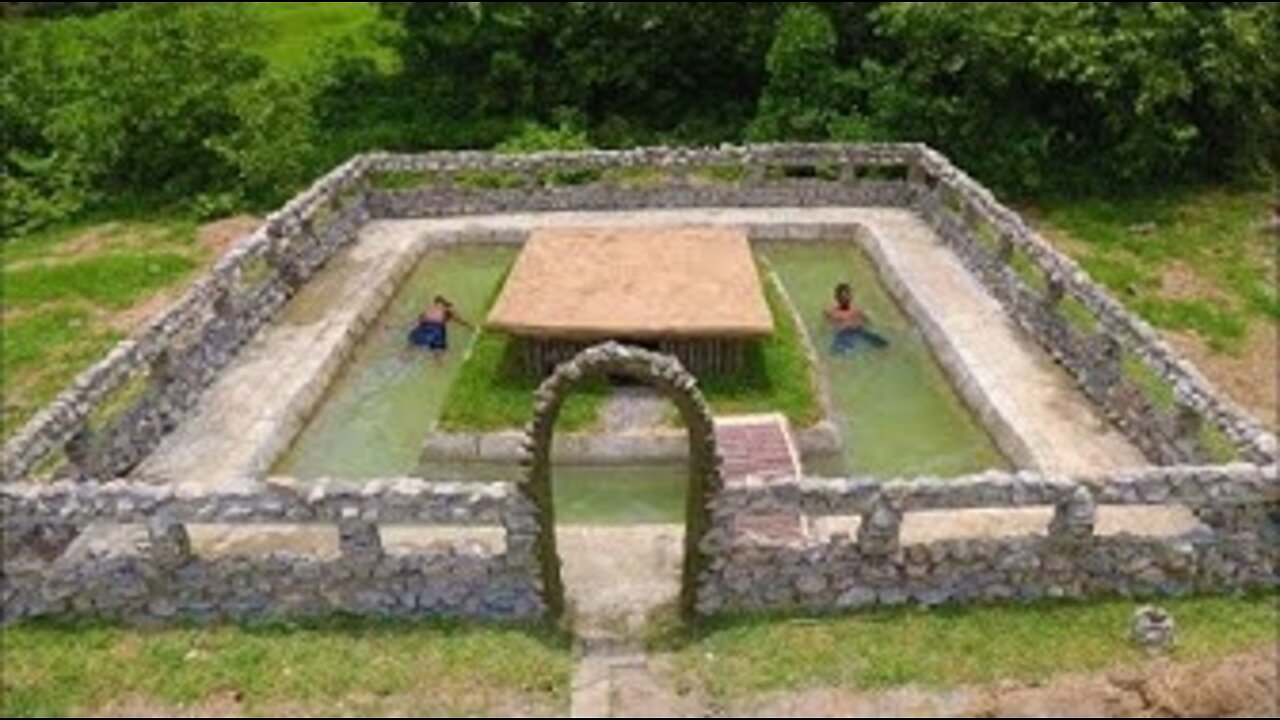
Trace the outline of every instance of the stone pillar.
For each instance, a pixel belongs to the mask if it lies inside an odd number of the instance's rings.
[[[375,523],[358,520],[345,520],[338,523],[339,543],[340,551],[344,559],[362,562],[373,562],[382,557],[383,549],[379,529]]]
[[[920,161],[915,161],[908,164],[907,175],[908,184],[917,185],[923,187],[928,187],[929,183],[929,174]]]
[[[180,567],[189,561],[192,555],[189,536],[184,524],[158,517],[149,519],[147,523],[151,559],[162,569],[174,569]]]
[[[846,185],[851,185],[856,184],[859,180],[859,168],[856,164],[846,161],[839,166],[839,182]],[[917,167],[913,165],[910,170],[914,171]],[[922,177],[919,184],[925,184]]]
[[[213,311],[217,318],[226,321],[230,321],[234,316],[236,311],[235,302],[233,298],[232,291],[228,286],[220,289],[212,302]]]
[[[1084,391],[1093,402],[1106,403],[1111,393],[1111,389],[1119,384],[1123,376],[1122,361],[1122,348],[1118,341],[1107,333],[1098,333],[1092,338],[1097,347],[1087,371]]]
[[[1088,488],[1079,486],[1071,494],[1056,505],[1054,515],[1049,527],[1050,539],[1074,543],[1087,541],[1093,537],[1096,521],[1096,504],[1092,494]]]
[[[1202,448],[1203,419],[1200,413],[1192,408],[1180,404],[1176,409],[1173,425],[1174,435],[1174,443],[1182,459],[1189,462],[1204,461],[1211,459],[1208,452]]]
[[[172,370],[173,360],[171,350],[167,347],[159,352],[150,362],[148,370],[152,386],[161,386],[167,384],[172,378]]]
[[[864,554],[875,555],[890,555],[898,551],[900,544],[900,537],[902,518],[902,512],[883,500],[877,500],[871,509],[862,514],[858,532],[857,542]]]
[[[1008,266],[1012,261],[1015,250],[1014,244],[1009,236],[1002,234],[999,239],[999,244],[997,252],[997,258],[999,263],[1004,266]]]
[[[758,162],[754,162],[746,165],[744,169],[743,180],[743,184],[748,187],[758,187],[764,185],[767,179],[767,168],[765,164]]]
[[[1062,282],[1047,276],[1046,280],[1045,303],[1051,307],[1057,307],[1061,302],[1065,296],[1065,287]]]
[[[98,476],[101,464],[99,455],[95,449],[96,441],[96,433],[86,424],[80,427],[64,444],[64,453],[67,460],[74,470],[77,480],[85,480]]]

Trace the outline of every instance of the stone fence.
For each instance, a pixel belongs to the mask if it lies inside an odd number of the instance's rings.
[[[1147,323],[1129,311],[1070,259],[1047,244],[1017,214],[998,202],[991,193],[935,151],[924,149],[919,166],[925,187],[916,206],[1017,322],[1071,373],[1086,396],[1156,464],[1221,462],[1239,458],[1260,464],[1276,461],[1277,438],[1235,404],[1218,394],[1191,363],[1179,357]]]
[[[394,617],[450,616],[508,620],[537,618],[545,614],[539,562],[533,550],[540,525],[534,506],[509,483],[439,483],[410,478],[361,482],[301,482],[283,477],[212,490],[161,482],[21,483],[0,485],[0,514],[5,538],[72,527],[76,538],[65,550],[58,542],[51,557],[41,557],[36,543],[7,546],[0,595],[3,621],[50,615],[94,615],[137,621],[148,619],[212,619],[352,613]],[[237,553],[193,550],[194,529],[213,527],[227,533],[269,529],[303,535],[304,548],[280,549],[268,540],[269,552]],[[490,537],[469,540],[434,531],[440,526],[491,526]],[[407,548],[384,545],[383,531],[393,528],[407,536]],[[336,552],[325,553],[324,530],[336,535]]]
[[[990,473],[969,478],[889,482],[839,479],[751,482],[727,487],[712,505],[712,528],[704,540],[704,550],[712,559],[699,581],[698,612],[705,613],[797,609],[828,611],[909,603],[928,605],[982,601],[1215,593],[1276,587],[1280,549],[1273,518],[1280,496],[1275,467],[1233,466],[1156,468],[1105,479],[1071,480],[1030,473]],[[1106,535],[1097,531],[1100,509],[1130,511],[1139,506],[1188,508],[1194,515],[1171,533],[1144,535],[1137,527]],[[799,516],[809,526],[833,515],[853,519],[825,537],[812,531],[778,538],[752,532],[760,519]],[[1052,509],[1043,527],[1002,536],[991,528],[1009,529],[1010,514],[1037,508]],[[987,515],[987,528],[977,534],[957,516],[965,510]],[[913,513],[918,513],[924,533],[905,531]]]
[[[148,522],[142,549],[81,556],[81,570],[61,560],[42,570],[7,558],[4,569],[4,613],[11,617],[75,610],[120,615],[240,615],[284,609],[527,617],[550,607],[529,573],[524,524],[538,522],[509,498],[506,515],[508,547],[504,553],[361,553],[378,545],[376,527],[403,512],[426,513],[411,524],[442,520],[432,506],[491,518],[496,500],[462,500],[429,483],[406,499],[379,485],[369,504],[345,504],[258,480],[242,493],[183,496],[180,479],[158,488],[119,484],[196,406],[204,390],[303,285],[371,219],[568,210],[746,206],[887,206],[914,209],[927,220],[1024,329],[1062,364],[1096,406],[1160,467],[1146,481],[1178,493],[1187,473],[1219,473],[1206,487],[1211,503],[1194,502],[1211,534],[1177,541],[1086,536],[1081,552],[1064,561],[1060,531],[1041,537],[926,546],[921,557],[875,561],[878,538],[895,538],[902,512],[918,509],[879,503],[868,513],[864,541],[747,550],[725,544],[700,601],[705,610],[754,604],[757,590],[742,590],[743,571],[768,588],[796,586],[800,605],[838,607],[865,604],[867,587],[896,598],[877,572],[909,589],[921,573],[931,580],[928,601],[948,586],[947,600],[998,596],[1024,578],[1029,592],[1076,594],[1132,589],[1150,564],[1170,565],[1168,587],[1249,586],[1273,566],[1256,546],[1262,504],[1221,501],[1256,472],[1274,489],[1277,439],[1212,387],[1140,320],[947,159],[921,144],[882,145],[786,145],[709,149],[652,149],[510,156],[484,153],[372,154],[352,158],[299,195],[233,248],[172,307],[89,369],[4,445],[2,522],[9,545],[26,546],[46,534],[53,546],[92,547],[92,531],[77,539],[78,528]],[[287,512],[297,513],[284,524],[338,524],[345,549],[337,558],[190,558],[183,523],[246,524],[283,521]],[[1093,504],[1106,504],[1126,478],[1073,485],[1055,528],[1083,527]],[[790,491],[807,507],[814,484],[727,493],[720,513],[771,503]],[[991,562],[978,568],[1001,581],[964,581],[970,551]],[[895,484],[877,495],[856,481],[827,481],[855,496],[893,497]],[[966,498],[973,481],[944,492],[921,480],[918,493]],[[1018,493],[1055,483],[1017,476]],[[1185,469],[1244,460],[1256,466]],[[852,596],[832,595],[845,582]],[[751,575],[771,567],[777,578]],[[848,582],[827,572],[852,572]],[[522,527],[513,542],[511,518]],[[844,510],[864,511],[845,498]],[[341,518],[325,508],[343,506]]]
[[[353,240],[368,217],[358,183],[366,161],[358,157],[330,173],[269,218],[258,230],[241,240],[165,312],[86,371],[50,405],[42,410],[3,447],[2,469],[4,482],[51,477],[101,479],[125,475],[154,449],[197,403],[201,394],[259,330],[272,321],[288,300],[337,250]]]
[[[1,466],[5,482],[46,475],[99,479],[127,475],[190,410],[216,375],[319,267],[369,219],[538,211],[710,206],[898,206],[919,210],[1017,321],[1071,372],[1085,392],[1155,463],[1166,464],[1245,460],[1264,463],[1276,460],[1276,437],[1219,394],[1144,323],[1092,281],[1073,262],[1047,245],[1013,212],[939,154],[918,143],[876,145],[782,145],[696,149],[650,149],[509,155],[473,152],[358,156],[333,171],[271,216],[258,231],[243,240],[168,311],[89,370],[5,444]]]

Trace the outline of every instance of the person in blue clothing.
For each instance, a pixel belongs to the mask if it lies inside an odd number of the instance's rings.
[[[416,325],[409,334],[408,341],[414,346],[428,349],[436,359],[441,359],[448,348],[448,326],[452,321],[472,329],[471,324],[459,315],[450,301],[444,297],[438,295],[419,317]]]
[[[831,348],[831,352],[836,355],[848,354],[856,350],[859,344],[865,344],[873,348],[883,348],[889,346],[889,341],[879,334],[868,328],[869,319],[864,311],[854,305],[851,286],[847,283],[841,283],[834,289],[835,305],[825,311],[826,317],[834,332]]]

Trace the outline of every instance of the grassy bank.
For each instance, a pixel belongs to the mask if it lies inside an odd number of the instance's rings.
[[[1128,621],[1137,604],[1126,600],[1090,603],[958,608],[941,610],[892,609],[828,618],[743,618],[714,621],[694,633],[678,652],[681,668],[718,700],[735,700],[775,691],[814,688],[879,689],[909,685],[940,687],[1011,680],[1034,681],[1058,674],[1099,670],[1139,662],[1143,655],[1128,642]],[[1245,598],[1202,598],[1161,601],[1178,622],[1178,645],[1172,656],[1177,660],[1209,660],[1275,643],[1276,595]]]
[[[1091,276],[1108,287],[1119,299],[1163,332],[1166,339],[1200,368],[1212,382],[1273,428],[1280,422],[1280,386],[1276,371],[1278,350],[1275,326],[1280,317],[1280,297],[1277,286],[1277,235],[1266,225],[1273,194],[1261,188],[1199,187],[1136,195],[1044,200],[1028,210],[1049,240],[1078,260]]]
[[[402,624],[343,620],[290,625],[140,631],[93,624],[73,625],[39,624],[6,628],[0,633],[4,654],[3,691],[0,708],[6,717],[65,717],[99,713],[166,717],[170,713],[234,716],[370,716],[387,715],[443,717],[557,713],[567,702],[570,660],[566,639],[547,631],[436,623]]]
[[[810,363],[792,315],[784,308],[784,300],[771,283],[766,282],[766,295],[774,316],[776,333],[749,351],[745,371],[733,377],[702,377],[699,385],[716,414],[782,412],[798,426],[805,427],[816,423],[821,413],[812,379]],[[459,433],[521,428],[531,419],[532,397],[540,382],[520,370],[515,342],[500,333],[480,332],[448,393],[441,415],[441,428]],[[557,427],[569,431],[587,429],[596,424],[600,410],[610,391],[604,380],[586,382],[580,391],[568,398]],[[678,422],[672,407],[671,423]]]
[[[1252,324],[1280,321],[1280,305],[1276,285],[1276,238],[1264,226],[1271,194],[1262,190],[1203,188],[1132,197],[1078,199],[1043,203],[1031,211],[1047,230],[1049,236],[1078,258],[1089,273],[1160,329],[1195,333],[1215,350],[1231,353],[1241,350]]]
[[[4,381],[3,437],[9,436],[81,372],[145,320],[216,255],[214,247],[199,240],[195,222],[176,216],[83,223],[57,228],[7,241],[0,253],[0,286],[5,310],[0,322],[3,339],[0,368]]]

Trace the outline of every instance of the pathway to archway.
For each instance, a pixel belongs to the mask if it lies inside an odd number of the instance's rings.
[[[675,716],[686,714],[672,685],[633,635],[651,606],[673,596],[682,615],[693,613],[697,578],[706,559],[697,545],[709,523],[709,503],[721,485],[714,421],[693,377],[672,357],[610,342],[587,350],[557,368],[535,393],[533,417],[527,429],[528,472],[521,487],[526,498],[538,509],[541,520],[536,550],[541,565],[545,596],[552,613],[560,616],[565,610],[565,574],[575,590],[573,618],[578,662],[571,690],[572,717]],[[677,408],[689,436],[689,468],[684,526],[573,529],[560,537],[569,558],[563,575],[554,515],[551,449],[556,421],[565,401],[585,380],[603,376],[625,376],[653,388]]]
[[[573,679],[571,712],[574,717],[642,716],[657,717],[697,714],[697,699],[678,694],[662,659],[649,656],[635,637],[651,613],[674,599],[677,613],[686,618],[694,613],[698,577],[707,559],[699,546],[709,524],[709,504],[728,477],[795,477],[800,469],[785,419],[775,415],[715,420],[693,377],[673,357],[609,342],[587,350],[557,368],[535,393],[534,414],[527,430],[528,471],[521,490],[542,516],[537,546],[547,600],[554,614],[564,613],[568,585],[579,665]],[[602,376],[625,376],[653,388],[676,407],[688,432],[690,450],[684,525],[555,528],[551,450],[555,424],[565,401],[585,380]],[[769,522],[774,530],[800,524]],[[719,449],[722,443],[728,451],[723,461]]]

